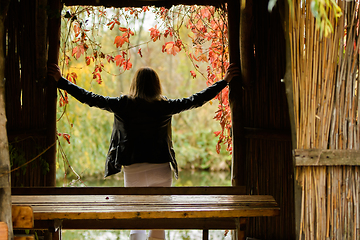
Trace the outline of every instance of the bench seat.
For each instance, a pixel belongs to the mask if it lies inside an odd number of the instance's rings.
[[[18,205],[30,205],[34,211],[35,229],[41,229],[61,227],[63,229],[180,229],[236,229],[243,224],[242,219],[250,217],[269,217],[279,215],[280,209],[272,196],[260,195],[241,195],[233,194],[225,188],[220,189],[196,188],[174,188],[139,188],[119,189],[110,194],[109,190],[95,189],[96,194],[81,194],[82,189],[77,192],[73,190],[72,194],[66,194],[69,190],[56,195],[48,194],[36,194],[36,191],[31,194],[20,195],[22,191],[14,192],[19,195],[12,195],[12,203]],[[63,190],[52,190],[47,193],[59,192]]]

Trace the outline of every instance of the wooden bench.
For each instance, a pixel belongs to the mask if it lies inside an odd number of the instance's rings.
[[[35,229],[47,229],[51,228],[70,229],[204,229],[203,239],[208,239],[208,229],[240,229],[240,225],[245,222],[240,219],[251,217],[268,216],[275,216],[279,214],[279,207],[272,196],[242,195],[246,192],[244,187],[195,187],[147,188],[110,188],[88,187],[84,188],[20,188],[12,190],[12,204],[31,205],[34,211]]]

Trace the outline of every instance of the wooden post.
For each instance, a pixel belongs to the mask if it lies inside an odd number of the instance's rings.
[[[59,55],[60,39],[60,33],[61,19],[60,14],[62,6],[60,0],[53,0],[49,1],[50,7],[49,16],[48,33],[49,39],[48,62],[50,64],[58,64]],[[56,139],[56,114],[57,92],[57,87],[55,81],[52,79],[48,81],[47,90],[47,128],[47,146],[50,146],[55,143]],[[56,147],[55,145],[47,151],[46,158],[49,164],[50,168],[46,181],[47,186],[56,186]]]
[[[4,47],[5,45],[4,40],[6,39],[5,34],[5,27],[4,25],[7,11],[9,6],[10,0],[2,1],[0,3],[0,221],[4,222],[7,226],[8,234],[8,239],[12,239],[13,237],[12,221],[11,202],[11,189],[10,166],[10,162],[8,142],[6,125],[7,119],[6,120],[5,103],[5,54]]]
[[[239,77],[234,79],[230,82],[229,91],[229,98],[231,110],[232,118],[232,131],[233,147],[232,178],[232,182],[234,186],[243,186],[246,184],[245,179],[245,142],[245,134],[243,122],[242,105],[242,85],[241,78]],[[240,0],[232,0],[228,2],[228,21],[229,43],[229,51],[230,63],[235,63],[240,67],[240,51],[239,42],[240,20]]]
[[[280,15],[283,19],[282,18],[284,33],[285,40],[286,68],[284,78],[285,87],[288,105],[291,130],[292,149],[297,149],[297,142],[295,121],[294,104],[292,74],[291,49],[289,33],[289,18],[290,20],[289,11],[289,6],[287,1],[283,1],[280,5]],[[296,170],[295,157],[293,157],[293,171],[292,176],[294,187],[294,221],[295,226],[293,226],[295,229],[295,239],[299,239],[300,227],[301,206],[302,192],[300,185],[297,182],[295,178]]]
[[[242,97],[243,96],[242,81],[241,77],[237,77],[230,82],[229,91],[229,99],[231,111],[232,123],[232,141],[233,145],[232,172],[232,186],[242,186],[246,185],[246,178],[245,174],[246,170],[245,159],[246,155],[245,150],[245,133],[243,120]],[[229,53],[230,63],[236,63],[240,68],[240,39],[239,35],[240,31],[240,10],[241,0],[230,0],[228,3],[228,17],[229,49]],[[243,232],[237,224],[237,228],[234,232],[232,238],[237,240],[243,238]]]

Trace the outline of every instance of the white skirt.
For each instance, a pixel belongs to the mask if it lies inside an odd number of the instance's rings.
[[[138,163],[127,166],[124,166],[124,186],[127,187],[171,187],[172,183],[172,171],[169,163],[151,164],[153,163]]]

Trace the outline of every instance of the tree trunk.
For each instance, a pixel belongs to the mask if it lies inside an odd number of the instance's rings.
[[[6,1],[2,0],[0,3],[0,221],[5,222],[8,227],[8,238],[13,239],[12,221],[11,204],[11,189],[10,166],[10,162],[8,142],[6,126],[5,99],[5,51],[4,53],[5,28],[4,24],[8,7],[11,0]]]

